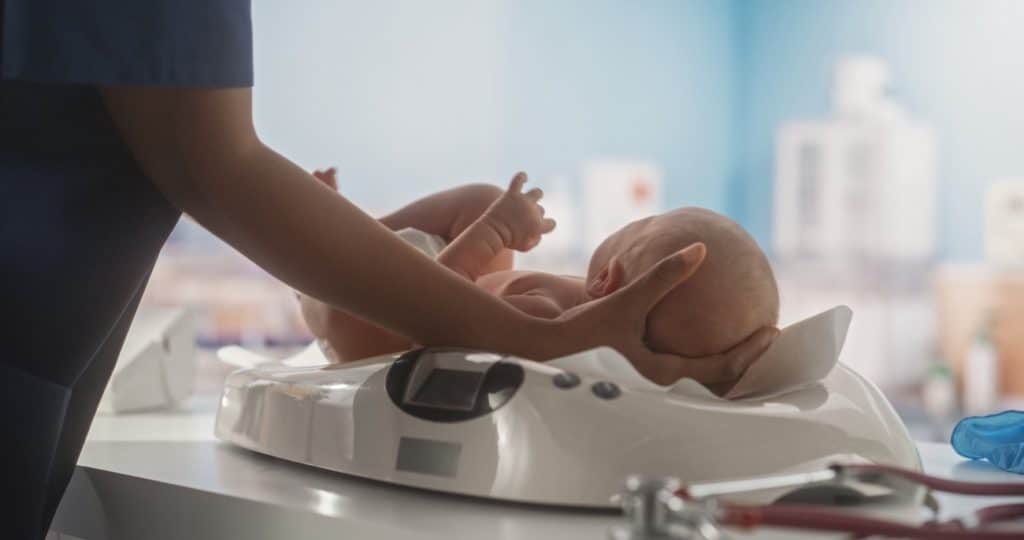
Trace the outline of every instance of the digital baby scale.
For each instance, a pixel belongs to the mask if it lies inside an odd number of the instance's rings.
[[[832,362],[809,380],[786,387],[766,376],[777,391],[754,391],[728,400],[714,395],[693,381],[685,380],[671,388],[657,386],[636,374],[626,359],[609,349],[599,349],[544,363],[509,356],[448,348],[423,349],[351,363],[302,366],[268,363],[235,372],[226,381],[216,423],[216,435],[223,440],[260,453],[303,464],[380,481],[438,491],[521,502],[582,507],[615,507],[614,498],[629,475],[673,476],[689,483],[819,470],[833,463],[876,463],[920,470],[919,457],[906,429],[878,388],[849,368],[835,362],[839,346],[831,346]],[[843,343],[850,310],[842,307],[786,329],[760,363],[762,372],[781,373],[790,353],[806,355],[821,342]],[[742,502],[765,503],[788,494],[778,489],[766,489],[735,497]]]

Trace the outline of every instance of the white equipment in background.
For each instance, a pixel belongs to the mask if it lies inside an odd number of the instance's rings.
[[[890,72],[880,59],[859,56],[840,59],[835,68],[832,92],[832,112],[826,119],[786,122],[777,130],[774,202],[773,260],[781,290],[783,319],[804,316],[810,307],[827,303],[847,303],[862,315],[851,330],[848,347],[856,369],[886,388],[916,382],[929,365],[933,330],[933,312],[927,279],[937,251],[936,231],[937,165],[935,132],[928,126],[913,119],[887,93]]]
[[[140,307],[131,325],[106,390],[100,402],[99,411],[109,413],[119,413],[169,407],[189,396],[193,392],[196,367],[196,344],[197,330],[195,316],[186,308],[170,308]]]
[[[998,269],[1020,268],[1024,267],[1024,179],[1008,179],[994,182],[987,191],[985,202],[985,217],[986,221],[985,238],[985,250],[987,261]]]
[[[852,312],[841,306],[786,328],[762,358],[763,370],[750,370],[729,393],[741,392],[735,399],[720,398],[688,378],[667,389],[642,378],[626,359],[611,349],[597,349],[542,363],[507,356],[456,349],[423,349],[343,364],[308,364],[305,352],[297,364],[270,362],[233,373],[226,381],[215,425],[217,438],[278,458],[384,482],[439,491],[537,504],[610,508],[618,505],[614,498],[628,474],[675,475],[689,482],[721,481],[752,476],[812,472],[834,463],[877,463],[920,470],[920,461],[908,432],[884,396],[872,383],[837,361]],[[765,503],[797,496],[791,488],[764,488],[733,497],[738,501]],[[805,494],[809,497],[838,495],[871,498],[895,493],[846,485],[841,492]],[[226,353],[237,364],[251,364],[251,357]],[[920,503],[921,490],[905,493],[911,504]]]
[[[656,165],[644,162],[601,160],[584,165],[582,182],[584,214],[584,251],[586,260],[603,240],[629,222],[662,212],[662,172]]]
[[[908,118],[900,106],[884,94],[889,75],[884,63],[874,58],[853,57],[841,60],[836,69],[833,93],[833,116],[824,120],[788,122],[778,131],[774,219],[774,249],[777,256],[783,258],[884,261],[917,261],[930,259],[935,252],[936,148],[934,130]]]

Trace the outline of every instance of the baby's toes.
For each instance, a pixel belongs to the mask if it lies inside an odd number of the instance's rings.
[[[316,179],[332,188],[337,189],[336,169],[332,167],[325,171],[315,170],[312,174]]]

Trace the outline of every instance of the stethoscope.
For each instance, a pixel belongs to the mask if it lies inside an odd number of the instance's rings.
[[[821,532],[847,533],[856,537],[876,536],[940,540],[1007,540],[1024,538],[1024,530],[992,530],[994,524],[1024,517],[1024,503],[994,505],[977,510],[969,524],[960,519],[941,521],[934,519],[918,525],[855,514],[828,506],[809,504],[744,505],[720,501],[719,497],[764,489],[837,485],[852,479],[874,484],[895,479],[929,489],[926,501],[933,512],[939,510],[931,492],[940,492],[977,496],[1024,496],[1024,483],[977,483],[957,481],[930,476],[918,472],[885,465],[857,464],[853,465],[835,465],[824,470],[795,474],[683,486],[674,478],[630,477],[620,500],[629,525],[612,529],[610,537],[617,540],[724,540],[728,538],[723,526],[748,531],[765,526]]]

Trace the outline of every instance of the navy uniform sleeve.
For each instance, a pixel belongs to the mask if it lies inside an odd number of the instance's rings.
[[[251,86],[253,81],[252,41],[250,0],[6,0],[3,9],[3,42],[0,48],[0,75],[3,79],[50,83],[74,83],[92,85],[139,85],[237,87]]]
[[[148,180],[114,125],[96,87],[102,85],[145,85],[211,87],[245,87],[253,85],[250,0],[0,0],[0,296],[5,323],[0,326],[0,341],[7,347],[0,357],[0,435],[0,453],[0,459],[15,466],[6,469],[2,489],[15,497],[0,507],[3,538],[40,538],[46,531],[72,473],[88,429],[159,251],[181,213]]]

